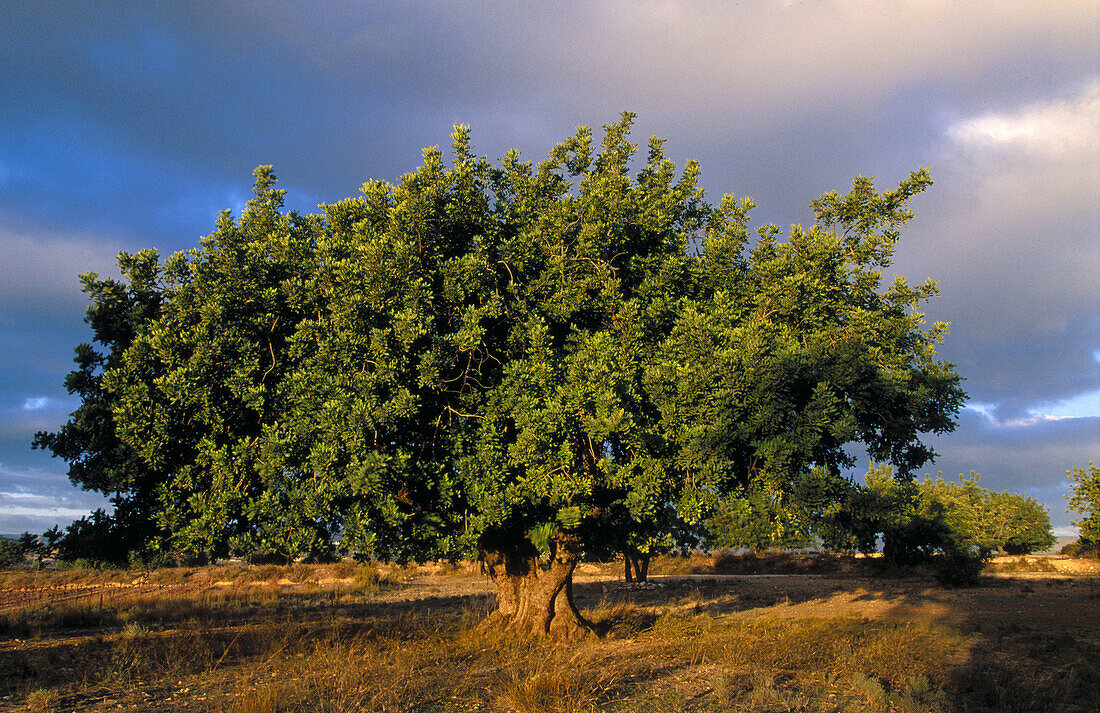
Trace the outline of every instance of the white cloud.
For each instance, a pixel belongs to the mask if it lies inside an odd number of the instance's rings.
[[[343,4],[319,20],[293,6],[264,6],[263,13],[226,9],[224,17],[203,19],[215,25],[246,26],[277,46],[292,46],[323,83],[341,92],[377,86],[382,76],[395,87],[416,89],[393,92],[395,110],[404,116],[421,104],[434,116],[469,115],[495,107],[474,124],[485,132],[491,119],[507,122],[508,107],[557,116],[562,121],[607,121],[625,107],[666,128],[701,130],[713,138],[746,135],[814,117],[851,117],[882,108],[902,94],[940,83],[966,87],[959,95],[969,97],[975,84],[995,94],[998,82],[1025,86],[1033,76],[1049,77],[1049,58],[1056,53],[1059,68],[1085,66],[1095,60],[1096,9],[1092,2],[1076,0],[1037,3],[1020,0],[830,0],[733,3],[722,0],[613,0],[606,2],[513,3],[499,0],[457,5],[423,1],[402,3],[403,12],[380,12],[367,5]],[[370,80],[363,79],[363,66],[373,67]],[[375,121],[356,106],[363,122]]]
[[[1002,405],[995,403],[971,401],[963,408],[978,414],[991,426],[1005,428],[1024,428],[1067,419],[1079,419],[1100,418],[1100,389],[1079,394],[1061,400],[1042,402],[1028,408],[1024,411],[1025,415],[1002,419],[997,415]]]
[[[0,516],[14,516],[47,517],[71,519],[77,519],[91,514],[91,509],[70,508],[59,506],[29,506],[6,504],[0,504]],[[7,495],[0,492],[0,496]]]
[[[1048,420],[1056,420],[1068,418],[1089,418],[1100,417],[1100,390],[1096,390],[1079,394],[1069,398],[1053,402],[1038,405],[1028,410],[1028,414],[1033,417]]]
[[[940,279],[944,298],[934,306],[948,312],[937,317],[953,322],[957,334],[989,351],[967,368],[987,371],[992,361],[1013,369],[999,377],[1007,390],[1030,380],[1045,369],[1061,369],[1060,393],[1084,376],[1065,371],[1066,364],[1007,364],[1006,354],[1038,353],[1056,342],[1079,349],[1071,340],[1074,333],[1088,335],[1100,310],[1096,279],[1100,271],[1100,207],[1096,197],[1100,179],[1100,78],[1094,77],[1072,90],[1042,101],[1029,100],[1010,110],[976,112],[953,121],[942,133],[938,154],[929,158],[938,183],[918,208],[912,239],[903,240],[899,250],[899,272],[915,277],[930,275]],[[978,400],[1000,400],[1003,396],[977,391]],[[1080,389],[1095,388],[1095,380],[1081,384]]]
[[[866,2],[839,0],[792,5],[739,4],[702,1],[640,3],[633,1],[602,4],[553,32],[543,23],[532,43],[541,67],[544,62],[573,77],[572,85],[595,85],[606,99],[644,98],[679,113],[686,105],[698,108],[695,121],[724,121],[730,116],[768,124],[789,111],[860,111],[887,102],[893,91],[937,80],[979,75],[1018,60],[1037,32],[1043,32],[1068,56],[1085,56],[1095,49],[1096,8],[1086,1],[1039,4],[1006,0],[997,3],[916,1]],[[584,45],[588,61],[577,62],[573,53],[561,51],[562,38]]]
[[[987,420],[996,423],[996,417],[997,405],[992,403],[986,403],[971,401],[964,406],[964,409],[976,412],[982,416]]]
[[[64,475],[0,462],[0,532],[10,533],[25,530],[40,532],[54,525],[66,526],[71,522],[87,515],[97,508],[112,510],[109,501],[101,495],[73,487]]]
[[[46,409],[50,404],[52,400],[48,397],[41,396],[37,397],[30,397],[25,399],[22,408],[24,410],[33,411]]]
[[[1021,154],[1030,158],[1091,164],[1094,170],[1100,170],[1096,160],[1100,152],[1100,79],[1093,79],[1079,95],[1068,98],[1030,104],[1012,113],[990,113],[958,121],[948,129],[948,134],[955,143],[972,150],[990,150]]]
[[[1035,413],[1025,417],[1015,418],[1000,422],[995,422],[995,425],[1010,428],[1024,428],[1031,427],[1055,421],[1063,420],[1062,417],[1039,413]]]

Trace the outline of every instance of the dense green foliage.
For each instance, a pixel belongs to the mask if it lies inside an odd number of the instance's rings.
[[[632,174],[631,115],[607,129],[598,152],[583,128],[534,166],[510,151],[497,165],[473,154],[467,128],[456,128],[449,165],[438,149],[426,149],[422,166],[395,185],[368,181],[359,197],[324,206],[321,215],[287,214],[270,168],[256,169],[255,195],[238,220],[225,213],[199,247],[161,262],[153,251],[119,256],[124,281],[83,276],[96,347],[81,344],[67,386],[82,404],[59,433],[38,435],[36,444],[69,461],[73,482],[112,495],[116,514],[85,521],[76,534],[113,539],[118,556],[132,550],[150,558],[261,554],[329,556],[339,549],[396,559],[469,556],[481,551],[531,548],[548,556],[565,537],[586,553],[659,546],[697,524],[726,499],[762,493],[782,505],[815,467],[830,478],[854,460],[844,447],[856,442],[906,475],[933,457],[920,435],[951,430],[964,397],[956,372],[934,352],[946,325],[925,327],[917,306],[936,294],[935,284],[881,283],[912,199],[932,182],[923,169],[882,194],[861,176],[846,196],[830,193],[811,203],[816,222],[782,238],[778,226],[764,226],[750,241],[748,198],[706,202],[693,161],[679,174],[653,138],[643,167]]]
[[[951,526],[961,521],[949,514],[950,504],[937,499],[935,489],[928,480],[919,485],[912,481],[899,482],[893,478],[889,465],[873,464],[866,477],[871,506],[866,512],[871,514],[871,526],[882,533],[884,561],[891,566],[933,565],[941,582],[954,585],[974,584],[990,554],[989,549],[968,539],[968,533]]]
[[[101,281],[95,273],[82,274],[81,281],[91,303],[84,319],[92,328],[93,339],[102,351],[90,344],[78,345],[74,360],[78,367],[65,378],[67,392],[80,398],[81,404],[57,433],[36,433],[33,447],[46,449],[69,463],[69,478],[74,484],[109,495],[114,507],[111,516],[100,510],[68,527],[68,550],[77,550],[94,559],[124,561],[129,550],[141,550],[154,533],[155,489],[168,475],[151,467],[117,434],[115,412],[122,396],[105,385],[103,375],[121,367],[124,355],[140,330],[147,328],[158,317],[163,291],[157,280],[159,268],[156,251],[147,250],[135,255],[119,254],[118,263],[124,282],[108,278]]]
[[[0,567],[11,567],[23,563],[26,553],[19,541],[6,538],[0,538]]]
[[[1050,548],[1055,542],[1048,512],[1035,498],[1008,492],[991,492],[978,486],[980,476],[972,471],[969,478],[960,475],[958,482],[944,482],[942,475],[919,482],[896,478],[891,466],[873,463],[862,486],[817,467],[798,479],[785,501],[758,491],[745,496],[724,499],[707,520],[707,545],[718,548],[800,548],[818,545],[829,551],[873,553],[881,540],[886,562],[900,566],[933,563],[941,579],[959,585],[975,580],[989,553],[995,550],[1010,554],[1025,554]]]
[[[979,475],[972,470],[969,479],[960,474],[958,482],[945,482],[940,473],[935,480],[928,478],[918,486],[922,509],[929,510],[936,506],[942,509],[945,524],[958,542],[967,547],[984,548],[1014,554],[1025,554],[1050,548],[1055,542],[1048,512],[1044,506],[1032,497],[1005,491],[991,492],[978,486]]]
[[[6,537],[0,537],[0,567],[11,567],[24,564],[29,557],[34,558],[35,564],[41,564],[42,558],[52,554],[61,535],[56,526],[40,537],[29,532],[24,532],[16,539],[10,539]]]
[[[1091,543],[1100,543],[1100,468],[1090,461],[1087,468],[1075,467],[1066,472],[1073,483],[1071,494],[1067,496],[1070,510],[1081,513],[1084,517],[1073,522],[1079,529],[1081,538]]]

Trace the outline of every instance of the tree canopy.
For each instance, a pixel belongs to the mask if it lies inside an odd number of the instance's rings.
[[[1032,497],[1006,491],[992,492],[979,486],[980,475],[972,470],[968,478],[960,474],[958,482],[944,481],[941,473],[934,479],[928,478],[920,484],[919,491],[923,510],[929,511],[937,507],[942,510],[945,523],[954,536],[964,545],[1013,554],[1025,554],[1046,549],[1054,545],[1055,541],[1048,512],[1044,506]]]
[[[1072,522],[1078,527],[1082,539],[1092,543],[1100,543],[1100,466],[1095,466],[1091,460],[1086,468],[1076,466],[1066,472],[1072,482],[1071,493],[1066,496],[1069,503],[1069,509],[1084,515],[1081,519]]]
[[[437,148],[425,149],[421,166],[395,183],[367,181],[359,196],[324,206],[316,216],[286,212],[271,168],[257,168],[254,196],[238,219],[226,212],[198,247],[161,262],[153,251],[119,257],[125,281],[83,276],[96,346],[81,345],[68,386],[83,402],[59,433],[38,435],[35,443],[70,461],[73,482],[112,495],[120,516],[141,525],[141,547],[150,553],[327,555],[337,548],[395,560],[480,556],[498,585],[499,611],[492,621],[532,632],[583,632],[568,591],[579,556],[661,538],[676,523],[698,523],[729,493],[752,490],[781,495],[815,466],[833,474],[854,463],[854,443],[906,475],[934,456],[921,435],[951,430],[964,397],[957,372],[934,351],[947,325],[926,326],[918,307],[937,293],[935,282],[883,281],[913,197],[932,184],[924,168],[882,193],[861,176],[846,195],[829,193],[812,202],[813,226],[748,228],[752,200],[728,195],[712,206],[698,184],[700,165],[691,161],[679,172],[655,137],[637,168],[629,112],[596,145],[584,127],[534,165],[512,150],[496,163],[474,154],[468,127],[455,127],[449,163]]]

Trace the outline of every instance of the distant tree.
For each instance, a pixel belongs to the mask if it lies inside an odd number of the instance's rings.
[[[857,521],[863,529],[876,522],[883,539],[883,560],[894,566],[931,565],[941,582],[955,586],[975,584],[989,554],[988,549],[968,543],[949,525],[944,504],[933,498],[923,497],[919,485],[910,479],[894,479],[890,465],[872,462],[866,478],[867,487],[859,492],[864,506]]]
[[[893,468],[888,464],[872,461],[865,477],[867,492],[871,500],[871,506],[866,514],[868,519],[882,535],[884,560],[896,566],[909,566],[929,561],[938,551],[942,551],[947,529],[942,520],[942,509],[922,509],[916,483],[907,478],[895,479]]]
[[[836,473],[816,467],[796,482],[792,499],[802,513],[808,533],[817,540],[823,549],[834,552],[872,552],[876,550],[878,537],[885,521],[885,502],[879,494]],[[892,471],[888,471],[885,476],[893,483]]]
[[[1092,543],[1100,543],[1100,467],[1096,466],[1090,461],[1087,468],[1075,467],[1066,472],[1072,482],[1072,489],[1070,494],[1066,496],[1069,503],[1069,511],[1074,511],[1084,515],[1081,519],[1072,522],[1078,527],[1082,538]]]
[[[449,166],[438,149],[425,150],[423,165],[394,185],[369,181],[359,197],[324,206],[321,216],[286,214],[270,168],[257,169],[255,195],[237,221],[223,213],[212,236],[159,266],[154,255],[124,256],[128,286],[88,279],[96,317],[114,315],[121,332],[96,331],[104,356],[87,348],[73,385],[83,404],[63,430],[35,440],[77,466],[73,481],[114,494],[118,523],[134,523],[149,548],[164,553],[324,555],[335,546],[394,560],[479,555],[497,588],[498,609],[485,623],[518,632],[569,637],[589,631],[571,599],[572,572],[580,559],[610,547],[649,548],[679,522],[695,527],[728,495],[786,516],[792,484],[816,466],[835,472],[854,461],[844,448],[855,441],[905,475],[934,456],[922,434],[950,431],[964,398],[955,369],[935,355],[945,324],[925,328],[918,307],[937,293],[936,284],[881,283],[913,198],[932,182],[922,169],[884,193],[862,176],[844,197],[832,192],[813,202],[814,226],[794,226],[785,240],[776,226],[764,226],[750,248],[747,199],[706,203],[694,161],[679,173],[653,138],[644,165],[633,171],[632,115],[624,114],[595,149],[585,127],[534,166],[510,151],[497,165],[473,154],[467,127],[456,127]],[[94,518],[74,534],[119,536]]]
[[[627,523],[612,529],[621,540],[605,551],[599,547],[589,548],[585,557],[597,560],[607,560],[618,554],[622,554],[624,565],[624,578],[626,582],[647,582],[649,566],[654,557],[676,550],[690,550],[699,545],[701,538],[700,528],[680,517],[672,503],[668,503],[663,507],[655,510],[653,515],[642,520],[636,519],[624,508],[621,512],[621,516],[628,519]]]
[[[979,485],[980,474],[972,470],[968,479],[960,473],[958,482],[945,482],[941,472],[936,479],[927,478],[919,487],[921,498],[928,503],[936,503],[943,509],[945,523],[961,545],[996,550],[1001,553],[1024,554],[1050,548],[1055,542],[1048,511],[1036,500],[1028,496],[1007,492],[990,492]]]
[[[20,548],[26,557],[34,557],[37,563],[41,563],[43,557],[45,553],[45,546],[38,536],[25,530],[20,536],[18,540]]]
[[[996,492],[991,495],[989,530],[992,536],[988,539],[998,550],[1008,554],[1027,554],[1046,550],[1052,547],[1056,542],[1047,508],[1034,498],[1020,494],[1005,492]]]
[[[57,556],[60,561],[73,562],[79,560],[99,566],[104,565],[120,566],[126,563],[129,550],[118,551],[121,543],[131,544],[137,549],[143,544],[133,534],[125,531],[125,521],[115,518],[100,508],[90,514],[72,522],[66,529],[64,535],[58,545]]]
[[[25,553],[19,542],[15,540],[7,538],[0,538],[0,567],[13,567],[23,563],[25,559]]]
[[[56,525],[51,528],[42,534],[41,540],[43,551],[43,555],[47,557],[55,556],[60,542],[63,538],[63,534],[58,526]]]

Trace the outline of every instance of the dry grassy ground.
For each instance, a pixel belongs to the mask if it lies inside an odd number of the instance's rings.
[[[698,557],[657,561],[650,587],[623,585],[618,565],[582,565],[575,589],[581,606],[604,635],[578,646],[555,647],[479,633],[473,627],[491,605],[490,585],[474,566],[379,568],[351,563],[291,567],[230,565],[137,572],[15,572],[0,574],[0,710],[113,711],[439,711],[1098,711],[1100,704],[1100,568],[1055,557],[1001,559],[974,589],[945,589],[922,577],[873,576],[860,560],[714,560]]]

